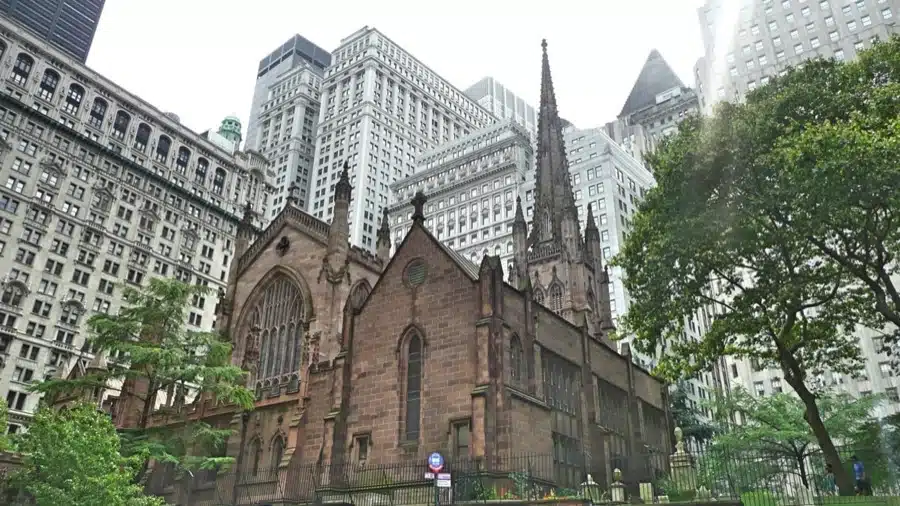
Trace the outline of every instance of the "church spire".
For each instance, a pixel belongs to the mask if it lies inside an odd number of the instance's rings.
[[[541,92],[538,126],[538,147],[536,172],[535,203],[531,235],[528,242],[532,245],[552,240],[563,241],[563,220],[568,219],[578,223],[577,211],[569,177],[565,146],[550,69],[547,51],[547,41],[543,40]]]

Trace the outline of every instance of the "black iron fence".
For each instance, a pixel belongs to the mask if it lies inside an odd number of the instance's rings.
[[[168,473],[154,473],[147,486],[147,493],[164,497],[170,504],[211,505],[303,504],[346,503],[373,505],[441,504],[505,499],[534,500],[550,497],[574,497],[582,495],[582,487],[586,474],[596,473],[598,477],[612,471],[614,462],[597,463],[588,457],[560,459],[550,455],[522,455],[487,459],[448,460],[440,473],[450,476],[440,487],[430,475],[424,460],[414,462],[292,466],[287,468],[220,472],[217,477]],[[658,476],[667,460],[661,454],[640,459],[640,471],[650,473],[655,467]]]

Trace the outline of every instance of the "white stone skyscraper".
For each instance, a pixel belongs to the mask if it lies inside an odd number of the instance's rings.
[[[465,136],[497,120],[494,116],[374,28],[364,27],[343,40],[334,52],[332,64],[326,71],[321,89],[321,106],[315,152],[314,172],[311,176],[310,196],[307,208],[311,214],[326,221],[331,219],[334,188],[345,162],[349,163],[351,182],[354,188],[350,209],[350,242],[374,252],[383,207],[389,204],[390,184],[414,173],[418,156],[424,151]]]
[[[892,33],[900,33],[896,20],[900,13],[900,0],[849,0],[841,3],[828,0],[708,0],[699,10],[704,47],[704,55],[695,66],[695,77],[702,108],[708,112],[715,103],[721,100],[738,101],[747,92],[767,83],[772,77],[784,72],[786,68],[816,57],[833,57],[839,60],[852,58],[858,52],[870,46],[876,38],[887,39]]]
[[[274,174],[274,188],[265,218],[266,222],[275,217],[285,205],[291,187],[296,186],[298,203],[302,208],[308,204],[309,183],[313,165],[313,156],[320,104],[319,91],[325,69],[331,63],[331,54],[299,35],[295,36],[260,61],[247,130],[246,147],[261,152],[270,162],[270,168]]]

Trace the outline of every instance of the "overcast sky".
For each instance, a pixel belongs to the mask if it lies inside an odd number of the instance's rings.
[[[581,127],[596,126],[616,118],[650,50],[657,47],[686,84],[693,86],[692,67],[702,53],[697,8],[703,0],[546,0],[531,2],[496,0],[433,2],[410,0],[344,1],[276,0],[107,0],[87,65],[161,109],[179,114],[184,124],[198,132],[217,125],[224,116],[234,113],[246,123],[259,60],[298,32],[326,50],[334,50],[342,39],[365,25],[376,28],[461,90],[489,74],[536,106],[539,92],[541,38],[547,38],[555,87],[561,115]]]

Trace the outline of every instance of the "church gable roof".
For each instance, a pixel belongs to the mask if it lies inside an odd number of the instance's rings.
[[[644,64],[619,115],[620,118],[628,116],[642,109],[655,104],[657,95],[674,88],[684,88],[684,84],[658,51],[653,48]]]

